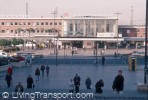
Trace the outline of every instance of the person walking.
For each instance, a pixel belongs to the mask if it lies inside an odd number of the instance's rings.
[[[74,83],[73,79],[70,79],[69,84],[69,93],[73,93],[74,91]]]
[[[89,77],[88,77],[85,82],[85,83],[87,90],[91,89],[91,83],[92,85],[91,80]]]
[[[74,55],[74,52],[73,48],[71,52],[72,56]]]
[[[46,68],[46,74],[48,77],[49,73],[50,67],[47,65]]]
[[[117,53],[115,51],[114,56],[115,57],[117,57]]]
[[[44,75],[45,65],[42,65],[40,71],[41,69],[42,75],[43,77]]]
[[[27,88],[32,88],[34,83],[33,80],[33,79],[30,74],[27,79]]]
[[[7,81],[7,85],[9,88],[12,82],[12,76],[8,73],[5,78],[6,83]]]
[[[105,61],[105,56],[102,56],[102,64],[104,67]]]
[[[76,74],[76,76],[74,78],[75,92],[75,93],[79,93],[80,80],[81,80],[79,76]]]
[[[113,82],[112,89],[116,92],[114,93],[121,94],[123,93],[124,83],[124,77],[122,75],[122,70],[120,70],[119,69],[118,74],[115,78]]]
[[[36,81],[39,81],[40,72],[39,68],[36,68],[35,74],[36,78]]]
[[[96,90],[95,94],[96,93],[100,93],[101,94],[103,92],[102,87],[104,87],[104,83],[102,79],[100,79],[96,84],[95,86]]]
[[[24,89],[20,81],[17,86],[16,84],[15,91],[16,92],[24,92]]]

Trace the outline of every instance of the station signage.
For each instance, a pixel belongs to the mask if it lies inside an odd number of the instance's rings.
[[[115,33],[97,33],[97,37],[115,37]]]

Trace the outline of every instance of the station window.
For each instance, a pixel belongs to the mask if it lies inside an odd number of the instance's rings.
[[[127,33],[128,34],[130,34],[130,30],[128,28]]]
[[[31,25],[30,21],[29,23],[28,21],[28,25]]]
[[[52,21],[51,23],[50,21],[50,25],[53,25]]]
[[[48,22],[44,23],[47,25],[48,25]]]
[[[11,22],[10,25],[13,25],[13,22]]]
[[[22,25],[22,22],[19,22],[19,25]]]
[[[48,33],[48,30],[45,30],[45,33]]]
[[[26,22],[24,22],[24,25],[26,25]]]
[[[60,23],[59,21],[59,25],[62,25],[61,21]]]
[[[106,32],[109,32],[109,28],[111,28],[109,26],[111,25],[107,24],[106,27]]]
[[[2,30],[2,33],[5,33],[5,30]]]
[[[15,24],[16,25],[18,25],[16,21]]]
[[[41,31],[37,30],[37,34],[38,33]]]
[[[11,33],[13,33],[13,30],[11,30]]]
[[[36,25],[40,25],[38,21],[36,24]]]
[[[41,33],[44,33],[44,30],[41,30]]]
[[[55,22],[54,25],[57,25],[57,22]]]
[[[3,25],[6,23],[2,22],[2,26]]]
[[[70,24],[70,31],[73,31],[73,24]]]
[[[41,22],[41,25],[44,25],[44,22]]]

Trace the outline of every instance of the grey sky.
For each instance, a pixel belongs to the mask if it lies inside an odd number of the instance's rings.
[[[127,24],[131,23],[130,22],[131,14],[131,6],[134,6],[134,23],[137,24],[144,24],[145,14],[145,10],[146,0],[0,0],[0,15],[4,14],[8,15],[9,14],[16,14],[20,15],[20,14],[24,15],[25,13],[25,3],[28,2],[29,4],[29,15],[31,15],[31,17],[42,17],[40,16],[48,17],[52,17],[53,15],[51,14],[56,7],[58,8],[59,15],[61,15],[66,12],[67,13],[71,16],[77,14],[88,14],[107,15],[114,15],[114,13],[118,11],[122,13],[123,14],[119,15],[119,19],[120,23]]]

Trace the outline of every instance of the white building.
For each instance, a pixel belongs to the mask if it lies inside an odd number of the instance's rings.
[[[103,48],[106,45],[108,47],[112,45],[116,46],[117,42],[123,41],[122,36],[120,35],[118,35],[118,20],[116,17],[106,16],[86,15],[82,16],[76,16],[69,18],[65,17],[57,18],[0,18],[0,38],[12,38],[12,37],[29,39],[36,40],[34,39],[43,40],[53,40],[53,37],[55,41],[57,37],[57,34],[58,33],[59,34],[58,37],[58,41],[61,41],[60,45],[68,45],[73,46],[80,47],[80,48],[84,46],[87,48],[91,48],[95,46],[97,42],[99,44],[101,44],[98,46]],[[54,28],[59,31],[57,32],[56,32],[56,35],[53,35],[55,32],[49,32],[49,29],[53,29]],[[34,31],[29,32],[27,29],[33,29]]]

